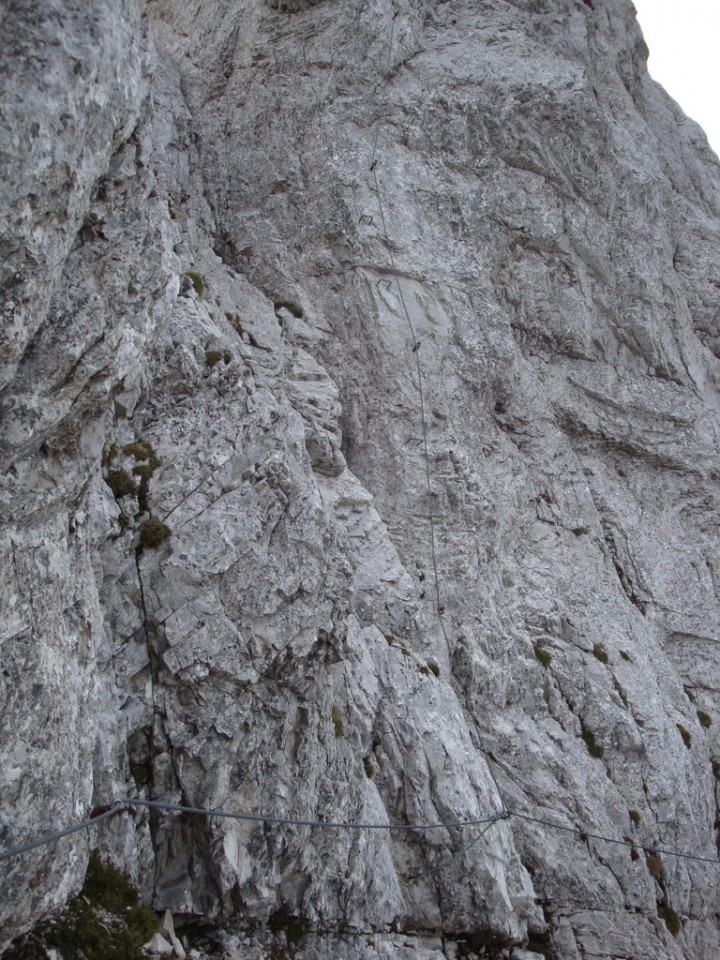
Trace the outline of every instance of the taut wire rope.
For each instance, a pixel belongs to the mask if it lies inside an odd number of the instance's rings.
[[[114,815],[130,811],[134,806],[168,812],[228,819],[259,824],[353,831],[425,831],[480,826],[484,827],[480,835],[452,855],[454,859],[473,847],[496,822],[515,818],[573,835],[582,840],[594,840],[644,852],[650,855],[670,857],[720,866],[720,859],[680,849],[661,847],[656,844],[645,844],[598,833],[577,824],[572,826],[518,811],[504,809],[484,817],[464,820],[410,823],[364,822],[342,822],[235,812],[221,809],[214,809],[139,798],[126,798],[115,800],[96,815],[35,840],[0,851],[0,861],[4,861],[58,841],[67,836],[96,826]],[[448,865],[443,864],[431,872],[439,872]]]

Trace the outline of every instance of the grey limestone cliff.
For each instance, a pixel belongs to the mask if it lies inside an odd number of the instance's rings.
[[[702,133],[646,74],[646,49],[629,0],[198,0],[11,0],[0,53],[1,426],[0,842],[5,849],[85,818],[93,807],[130,798],[293,820],[383,824],[478,823],[431,830],[348,830],[184,815],[131,805],[92,829],[5,861],[0,879],[0,943],[33,926],[78,890],[94,846],[131,876],[154,908],[214,923],[230,957],[277,957],[278,918],[294,918],[306,933],[298,957],[364,960],[473,956],[713,960],[720,954],[717,826],[720,765],[719,546],[720,168]]]

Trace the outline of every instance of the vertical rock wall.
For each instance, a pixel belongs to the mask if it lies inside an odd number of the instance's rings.
[[[105,631],[93,571],[96,544],[89,532],[95,524],[106,527],[110,517],[103,505],[98,469],[111,396],[125,375],[139,372],[157,300],[148,280],[161,266],[150,264],[132,293],[128,287],[139,253],[125,236],[132,222],[132,203],[107,225],[91,216],[90,202],[102,189],[118,198],[120,181],[133,181],[134,157],[129,141],[148,85],[148,52],[138,3],[12,3],[5,12],[0,57],[2,132],[2,189],[0,193],[0,308],[2,312],[0,393],[0,480],[2,600],[0,694],[1,837],[4,847],[85,816],[91,804],[98,710],[96,653]],[[21,929],[67,898],[84,876],[87,838],[3,864],[3,933]],[[96,257],[92,252],[115,241],[113,256]]]
[[[309,929],[304,956],[451,956],[454,948],[531,949],[564,958],[717,956],[717,866],[600,841],[590,833],[715,860],[718,681],[717,516],[718,166],[701,133],[646,76],[644,43],[626,0],[539,2],[204,3],[109,7],[56,3],[43,19],[20,3],[3,67],[8,166],[4,235],[3,546],[2,842],[7,846],[72,821],[119,795],[310,821],[423,823],[482,820],[508,810],[515,815],[492,824],[430,831],[336,831],[128,811],[95,830],[12,861],[2,890],[4,937],[25,928],[78,888],[91,842],[130,872],[155,906],[231,928],[296,916]]]

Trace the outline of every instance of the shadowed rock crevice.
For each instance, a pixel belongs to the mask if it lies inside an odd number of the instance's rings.
[[[292,13],[301,12],[315,6],[324,0],[265,0],[268,6],[279,11],[285,13]]]

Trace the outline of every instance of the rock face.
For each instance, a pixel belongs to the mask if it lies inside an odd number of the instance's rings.
[[[133,806],[92,829],[6,861],[0,885],[0,942],[30,927],[79,889],[92,845],[130,874],[156,909],[215,922],[231,956],[265,957],[262,928],[304,931],[304,958],[490,957],[713,959],[720,953],[717,819],[720,714],[718,497],[720,168],[702,133],[646,75],[646,51],[629,0],[326,0],[322,2],[53,0],[41,6],[14,0],[2,48],[2,346],[0,840],[6,849],[85,818],[94,806],[131,797],[280,819],[407,825],[458,824],[435,829],[349,830],[185,815]]]

